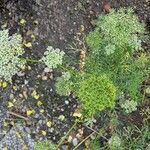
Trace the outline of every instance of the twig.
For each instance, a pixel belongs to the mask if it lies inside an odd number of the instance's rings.
[[[146,88],[147,80],[144,81],[143,89],[144,93],[143,92],[143,97],[142,102],[144,102],[146,94]]]
[[[75,121],[75,122],[71,128],[69,130],[63,138],[62,136],[62,138],[58,144],[57,147],[57,150],[63,142],[72,130],[73,128],[74,130],[74,128],[78,122],[79,121]]]
[[[8,114],[18,117],[27,121],[29,121],[29,118],[23,116],[19,114],[9,111],[8,110]]]
[[[88,126],[84,126],[86,127],[92,131],[93,131],[99,135],[103,138],[108,141],[108,139],[104,136],[99,133],[99,132],[92,128]]]
[[[79,143],[73,150],[75,150],[83,143],[95,133],[97,133],[95,131],[93,132],[88,136]]]

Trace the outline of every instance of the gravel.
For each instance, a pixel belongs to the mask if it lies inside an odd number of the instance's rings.
[[[10,130],[4,137],[0,142],[0,150],[2,150],[7,147],[7,149],[12,150],[20,150],[25,149],[34,150],[34,142],[30,135],[26,132],[24,126],[23,128],[20,124],[16,124],[15,126],[10,129]]]
[[[0,141],[2,139],[5,133],[5,131],[3,125],[6,117],[7,117],[6,111],[1,105],[0,107]]]

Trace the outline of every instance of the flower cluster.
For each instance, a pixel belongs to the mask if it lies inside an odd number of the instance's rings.
[[[52,46],[48,46],[47,50],[44,54],[44,55],[41,60],[41,62],[45,63],[49,68],[54,69],[58,67],[60,65],[62,65],[63,61],[63,57],[65,53],[63,51],[59,51],[61,50],[57,48],[55,50]]]
[[[7,81],[11,81],[13,75],[14,75],[22,68],[25,63],[24,61],[20,61],[19,55],[20,56],[22,56],[24,52],[24,50],[21,43],[22,43],[22,39],[20,35],[16,34],[9,36],[9,31],[7,30],[3,30],[1,31],[0,32],[0,78],[5,80]]]

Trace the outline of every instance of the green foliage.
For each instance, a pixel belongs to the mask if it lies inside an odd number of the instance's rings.
[[[62,76],[57,78],[55,86],[56,88],[57,93],[62,96],[65,95],[63,96],[68,96],[70,93],[72,88],[72,84],[73,84],[70,80],[71,76],[69,72],[65,72],[65,74],[64,72]]]
[[[116,12],[117,11],[113,10],[108,14],[107,15],[105,14],[100,15],[97,21],[97,25],[95,30],[88,35],[87,40],[88,45],[93,49],[97,51],[97,50],[104,51],[104,53],[105,53],[108,47],[113,47],[114,51],[116,54],[119,53],[119,55],[124,54],[127,52],[131,53],[135,50],[139,50],[137,49],[141,48],[141,40],[140,40],[138,35],[142,34],[145,32],[144,25],[140,23],[138,17],[134,15],[133,10],[131,9],[126,9],[122,8]]]
[[[128,95],[131,100],[138,101],[142,96],[140,92],[139,93],[141,84],[148,76],[149,70],[149,61],[147,56],[146,55],[142,55],[136,58],[129,58],[127,62],[123,64],[118,67],[119,68],[117,72],[112,74],[112,78],[114,81],[119,87],[119,91],[122,92],[123,92]]]
[[[22,47],[22,39],[20,35],[15,34],[11,36],[9,36],[9,31],[7,30],[4,30],[0,31],[0,78],[1,78],[7,81],[11,81],[12,76],[16,74],[23,66],[25,62],[21,61],[20,62],[19,56],[22,56],[24,52],[23,48]]]
[[[91,75],[87,75],[84,80],[80,82],[79,89],[77,93],[77,95],[79,98],[79,99],[81,102],[83,109],[86,113],[87,116],[92,116],[98,111],[104,110],[104,109],[108,108],[112,108],[115,106],[116,94],[116,88],[113,84],[111,80],[105,75],[97,76],[93,74]]]
[[[113,10],[107,15],[100,15],[98,19],[96,29],[87,35],[87,43],[91,49],[89,56],[86,61],[85,72],[92,73],[100,74],[105,73],[115,84],[118,88],[118,96],[122,92],[130,97],[130,99],[136,101],[140,99],[141,95],[139,91],[140,85],[147,77],[149,70],[149,56],[144,54],[142,51],[141,42],[147,36],[144,36],[145,33],[144,24],[140,23],[139,19],[134,15],[132,9],[127,9],[123,8],[117,11]],[[136,56],[135,54],[136,51]]]
[[[122,106],[120,107],[124,109],[124,110],[127,114],[137,110],[138,103],[135,101],[131,100],[127,100],[119,106]]]
[[[34,148],[36,150],[57,150],[57,146],[49,141],[39,141],[35,143]]]
[[[68,95],[72,89],[75,93],[81,102],[82,107],[85,112],[87,116],[92,116],[98,111],[103,110],[107,108],[114,108],[117,97],[119,97],[122,92],[126,99],[131,101],[130,102],[139,100],[141,96],[140,92],[140,85],[147,77],[149,70],[149,56],[143,52],[141,45],[142,40],[146,39],[144,24],[140,23],[138,17],[134,14],[132,9],[127,9],[123,8],[117,11],[113,10],[108,14],[104,14],[100,15],[97,22],[96,27],[94,31],[90,32],[86,39],[88,45],[91,49],[86,58],[85,65],[82,73],[73,73],[69,79],[63,76],[58,78],[56,84],[56,88],[57,92],[61,95]],[[132,104],[132,109],[127,108],[127,105],[131,106],[132,103],[127,103],[126,106],[123,102],[122,108],[123,106],[128,113],[136,109]],[[133,103],[137,105],[137,102]]]
[[[117,131],[119,136],[120,136],[122,144],[121,142],[121,144],[119,149],[117,150],[130,150],[128,149],[135,150],[149,150],[150,146],[150,132],[148,124],[144,124],[141,128],[138,127],[133,125],[123,129],[122,131]]]
[[[121,141],[120,137],[116,134],[117,135],[114,134],[108,141],[108,146],[110,149],[111,150],[119,150],[121,145]]]
[[[44,54],[44,55],[41,60],[41,62],[45,63],[49,68],[53,68],[54,69],[58,67],[60,65],[62,65],[63,61],[63,57],[65,53],[63,51],[59,51],[61,50],[57,48],[55,50],[52,46],[48,46],[47,50]]]
[[[97,139],[95,139],[91,141],[90,144],[90,149],[93,150],[100,150],[100,141]]]

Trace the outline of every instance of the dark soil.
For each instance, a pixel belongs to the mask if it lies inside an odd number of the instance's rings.
[[[103,7],[108,1],[92,0],[23,0],[3,0],[4,2],[0,4],[0,22],[1,28],[10,28],[10,35],[17,32],[23,35],[23,40],[27,42],[32,42],[32,48],[25,48],[25,56],[34,59],[39,59],[45,51],[48,45],[52,45],[53,47],[57,47],[63,50],[71,57],[72,61],[78,57],[77,53],[69,48],[69,45],[73,45],[73,42],[77,43],[76,39],[81,31],[81,25],[85,26],[84,32],[85,34],[92,30],[93,26],[93,20],[96,19],[97,15],[104,12]],[[8,85],[8,87],[0,90],[0,102],[6,110],[7,108],[7,104],[11,94],[16,100],[14,107],[9,110],[15,112],[24,116],[26,116],[26,111],[34,108],[35,112],[31,117],[31,123],[25,123],[26,126],[30,128],[31,135],[36,139],[50,139],[56,142],[64,135],[73,123],[75,119],[73,116],[73,114],[76,109],[78,105],[77,100],[72,95],[69,97],[61,97],[56,94],[54,85],[55,81],[55,77],[59,76],[60,72],[53,72],[45,73],[44,70],[45,66],[36,64],[31,64],[29,63],[22,75],[18,75],[14,76],[12,85]],[[132,7],[141,20],[145,22],[147,27],[147,30],[150,31],[150,0],[116,0],[110,2],[111,7],[117,9],[121,7]],[[39,100],[44,104],[38,108],[37,101],[31,96],[32,90],[36,90],[40,96]],[[48,128],[45,123],[49,120],[52,121],[52,127]],[[144,44],[146,49],[150,49],[150,40]],[[21,26],[20,21],[21,19],[26,19],[26,24]],[[65,118],[62,122],[58,117],[63,114]],[[44,136],[41,133],[42,130],[46,131],[48,135]],[[13,86],[17,86],[17,91],[13,91]],[[43,76],[47,76],[47,80],[42,80]],[[35,35],[35,39],[32,38],[31,35]],[[43,109],[44,111],[43,113],[39,112]],[[138,118],[138,114],[134,116]],[[10,118],[13,116],[9,116]]]

